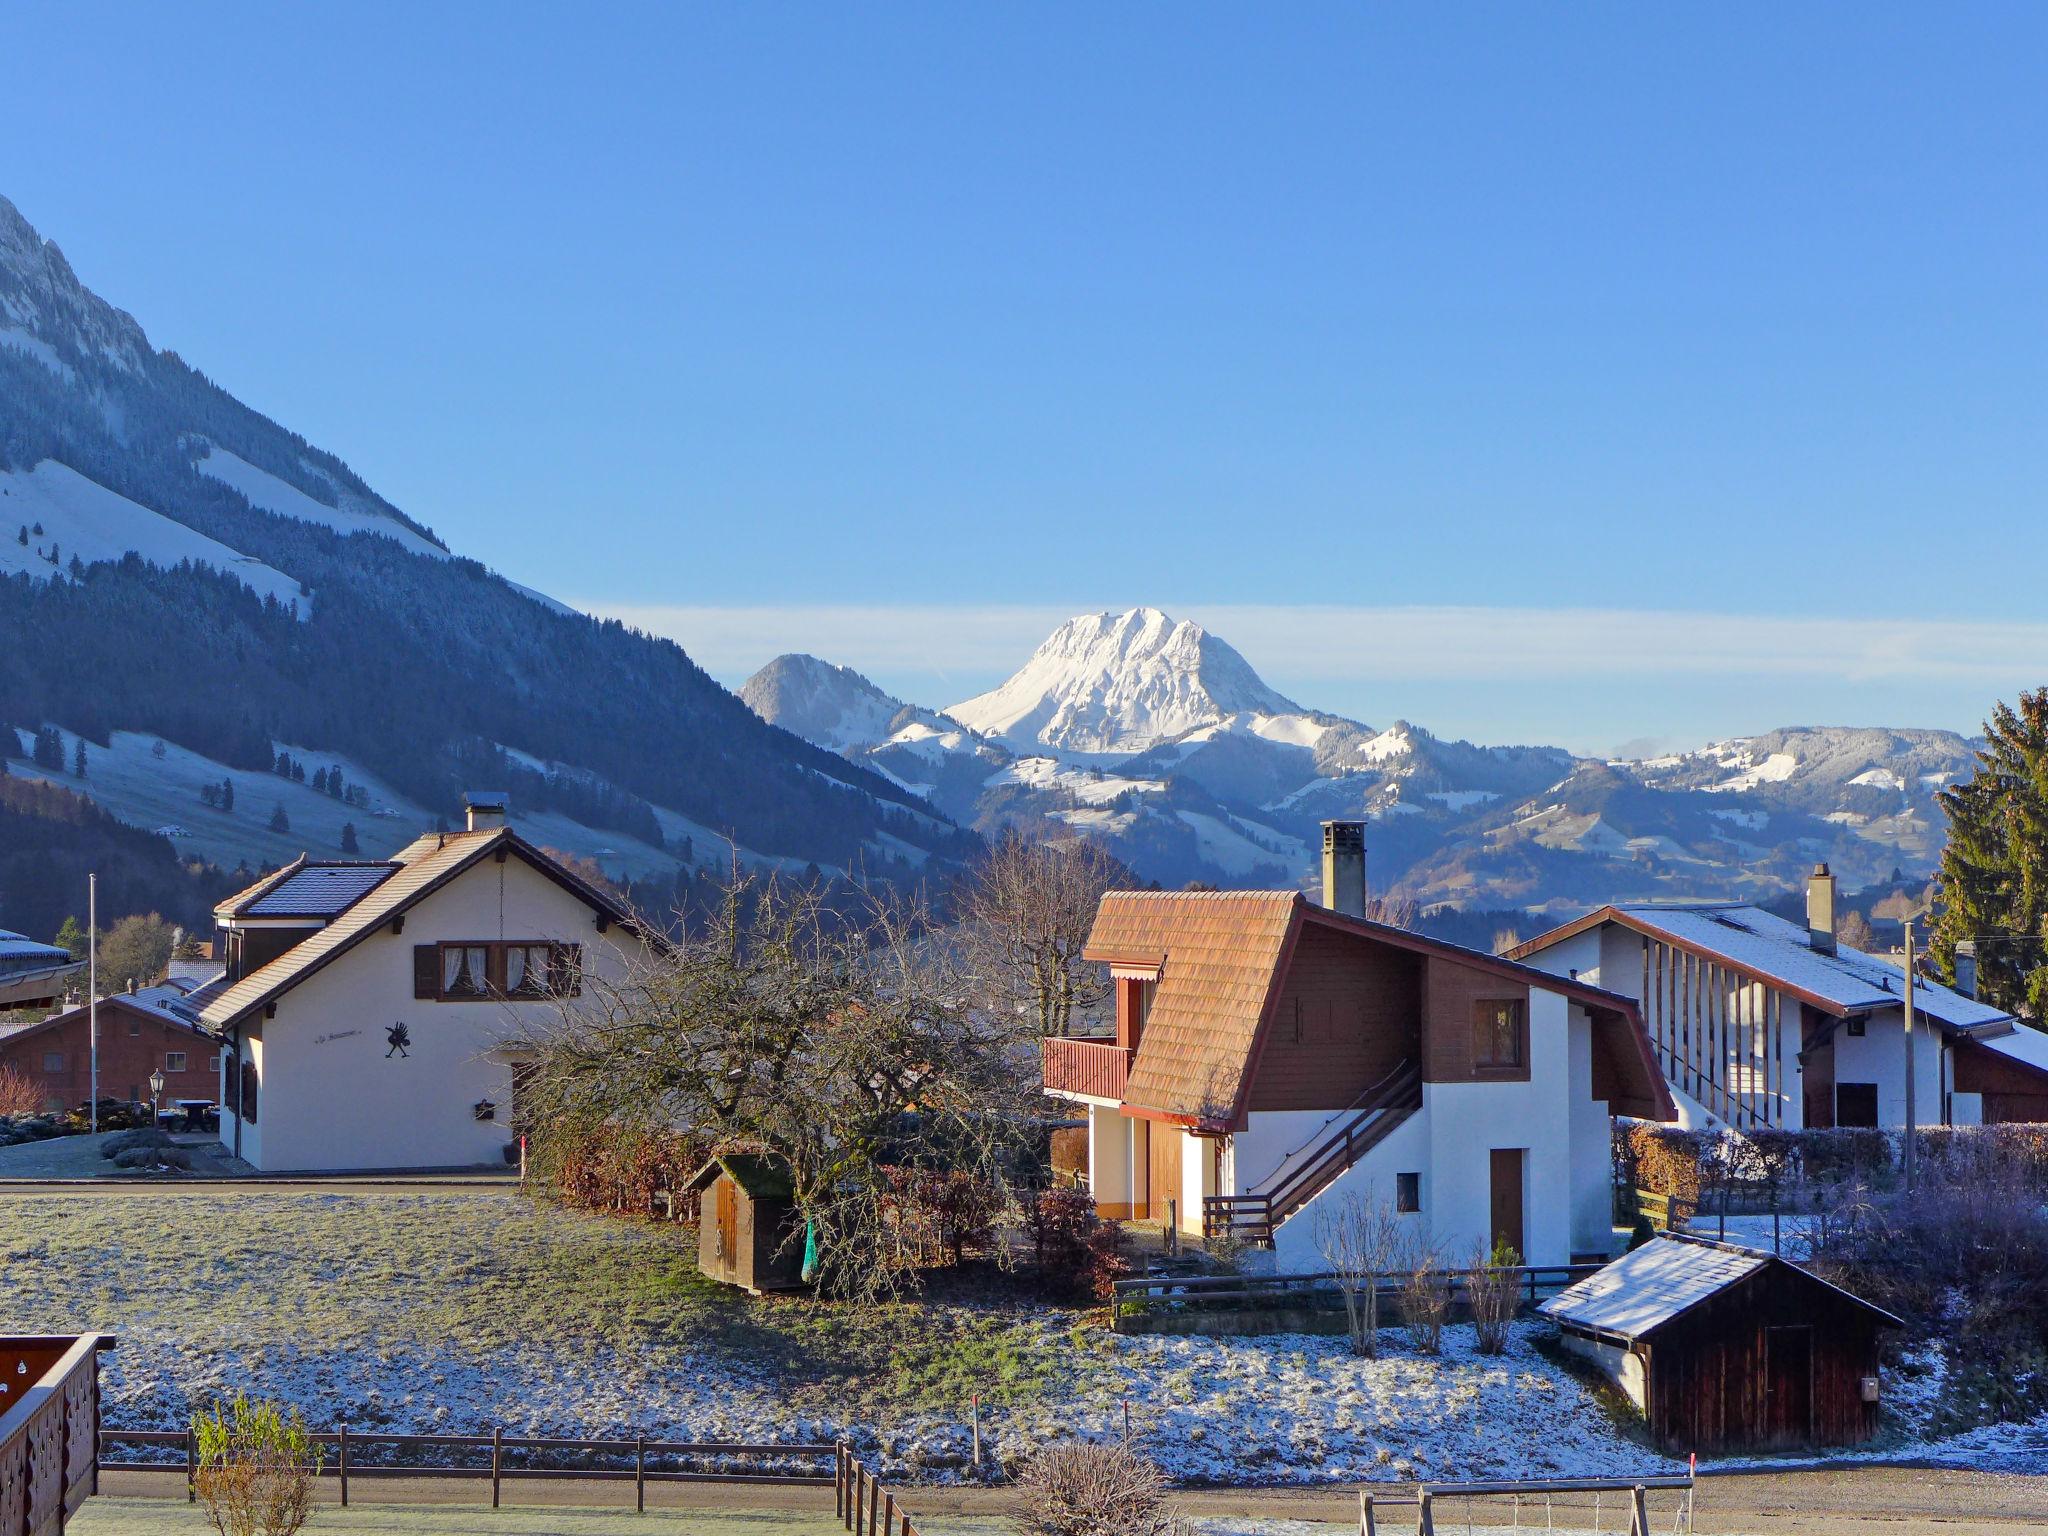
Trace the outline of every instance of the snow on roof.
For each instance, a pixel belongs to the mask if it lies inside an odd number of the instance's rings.
[[[1689,1242],[1666,1234],[1633,1250],[1539,1305],[1538,1313],[1557,1322],[1588,1328],[1632,1339],[1655,1329],[1771,1262],[1769,1254]]]
[[[1634,925],[1723,957],[1736,967],[1823,999],[1848,1013],[1902,1004],[1905,978],[1897,966],[1843,944],[1831,955],[1812,949],[1807,928],[1753,906],[1734,904],[1693,904],[1619,903],[1613,909]],[[1967,1028],[2010,1021],[2010,1014],[1921,978],[1914,987],[1915,1006],[1952,1027]]]
[[[1893,1326],[1903,1326],[1897,1317],[1799,1267],[1763,1251],[1665,1232],[1538,1305],[1537,1313],[1563,1325],[1589,1329],[1633,1340],[1657,1330],[1694,1307],[1767,1266],[1780,1263],[1813,1284],[1857,1304]]]
[[[56,946],[33,940],[24,935],[6,930],[0,930],[0,957],[12,958],[17,956],[49,959],[54,962],[67,963],[71,958],[68,952]]]
[[[392,862],[306,864],[268,889],[240,910],[240,914],[253,917],[273,916],[306,916],[335,917],[391,876],[398,866]]]

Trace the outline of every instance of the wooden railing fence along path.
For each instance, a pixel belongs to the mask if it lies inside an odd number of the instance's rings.
[[[647,1484],[667,1482],[713,1482],[823,1487],[838,1482],[844,1447],[829,1443],[674,1442],[637,1436],[630,1439],[584,1439],[506,1435],[497,1426],[487,1435],[409,1434],[359,1430],[344,1425],[310,1434],[312,1442],[333,1452],[324,1458],[319,1476],[338,1479],[341,1505],[348,1506],[352,1478],[436,1478],[489,1480],[492,1508],[499,1507],[504,1482],[520,1480],[634,1481],[637,1509],[645,1510]],[[117,1444],[178,1448],[186,1477],[188,1501],[196,1496],[197,1444],[191,1431],[102,1429],[99,1436],[101,1449]],[[176,1471],[179,1461],[100,1461],[104,1469],[122,1471]],[[538,1460],[571,1456],[608,1459],[613,1465],[579,1466],[537,1465]],[[407,1451],[430,1450],[445,1459],[406,1458]],[[0,1536],[15,1535],[0,1526]]]
[[[1342,1307],[1342,1291],[1334,1272],[1293,1275],[1152,1276],[1113,1282],[1111,1325],[1118,1328],[1129,1318],[1176,1312],[1275,1310],[1289,1308],[1334,1309]],[[1502,1267],[1515,1275],[1525,1305],[1532,1306],[1599,1270],[1600,1264]],[[1373,1278],[1381,1317],[1398,1324],[1401,1293],[1409,1278],[1405,1271],[1382,1271]],[[1453,1309],[1466,1304],[1473,1276],[1491,1272],[1468,1268],[1439,1272]]]
[[[899,1504],[894,1494],[856,1456],[847,1442],[841,1441],[837,1447],[838,1456],[835,1465],[835,1511],[846,1530],[857,1536],[919,1536],[910,1516]]]
[[[99,1426],[98,1355],[117,1342],[107,1334],[0,1338],[0,1536],[57,1536],[81,1504],[97,1490],[96,1432]]]
[[[1648,1498],[1652,1492],[1682,1492],[1685,1496],[1680,1511],[1683,1531],[1692,1531],[1692,1475],[1606,1479],[1509,1480],[1421,1484],[1410,1494],[1379,1494],[1367,1487],[1358,1493],[1358,1536],[1379,1536],[1381,1511],[1395,1507],[1417,1510],[1413,1528],[1418,1536],[1436,1536],[1439,1505],[1504,1499],[1514,1501],[1514,1529],[1522,1528],[1523,1500],[1542,1505],[1544,1530],[1553,1529],[1557,1501],[1566,1500],[1568,1511],[1583,1513],[1583,1502],[1591,1496],[1594,1531],[1606,1529],[1600,1501],[1608,1495],[1619,1495],[1616,1512],[1628,1510],[1628,1536],[1654,1536]],[[1470,1530],[1469,1507],[1466,1520],[1457,1523]],[[1531,1511],[1531,1529],[1536,1529]]]

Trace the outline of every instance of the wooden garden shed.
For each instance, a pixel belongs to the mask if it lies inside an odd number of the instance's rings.
[[[754,1293],[802,1288],[802,1239],[790,1240],[800,1225],[788,1169],[781,1160],[765,1153],[730,1153],[713,1158],[690,1181],[689,1189],[699,1195],[700,1269],[715,1280],[745,1288]]]
[[[1546,1301],[1537,1310],[1560,1326],[1567,1347],[1598,1364],[1642,1410],[1654,1440],[1670,1452],[1713,1454],[1855,1444],[1870,1438],[1876,1427],[1879,1398],[1879,1332],[1901,1321],[1868,1302],[1768,1253],[1679,1234],[1663,1234]]]

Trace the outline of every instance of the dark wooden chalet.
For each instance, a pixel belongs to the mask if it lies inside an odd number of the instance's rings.
[[[1770,1253],[1666,1233],[1543,1303],[1538,1311],[1560,1325],[1567,1347],[1598,1364],[1641,1407],[1655,1441],[1673,1453],[1719,1454],[1861,1443],[1875,1431],[1879,1401],[1879,1332],[1900,1319]]]
[[[754,1293],[802,1288],[803,1249],[800,1236],[791,1241],[800,1226],[788,1170],[780,1160],[762,1153],[729,1153],[712,1159],[693,1178],[688,1188],[700,1196],[700,1269],[713,1279],[745,1288]]]

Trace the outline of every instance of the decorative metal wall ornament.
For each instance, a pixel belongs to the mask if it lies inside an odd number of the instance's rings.
[[[387,1059],[392,1057],[409,1058],[410,1033],[408,1025],[402,1021],[393,1024],[387,1032]]]
[[[493,1121],[495,1117],[495,1104],[487,1098],[477,1102],[473,1109],[476,1121]]]

